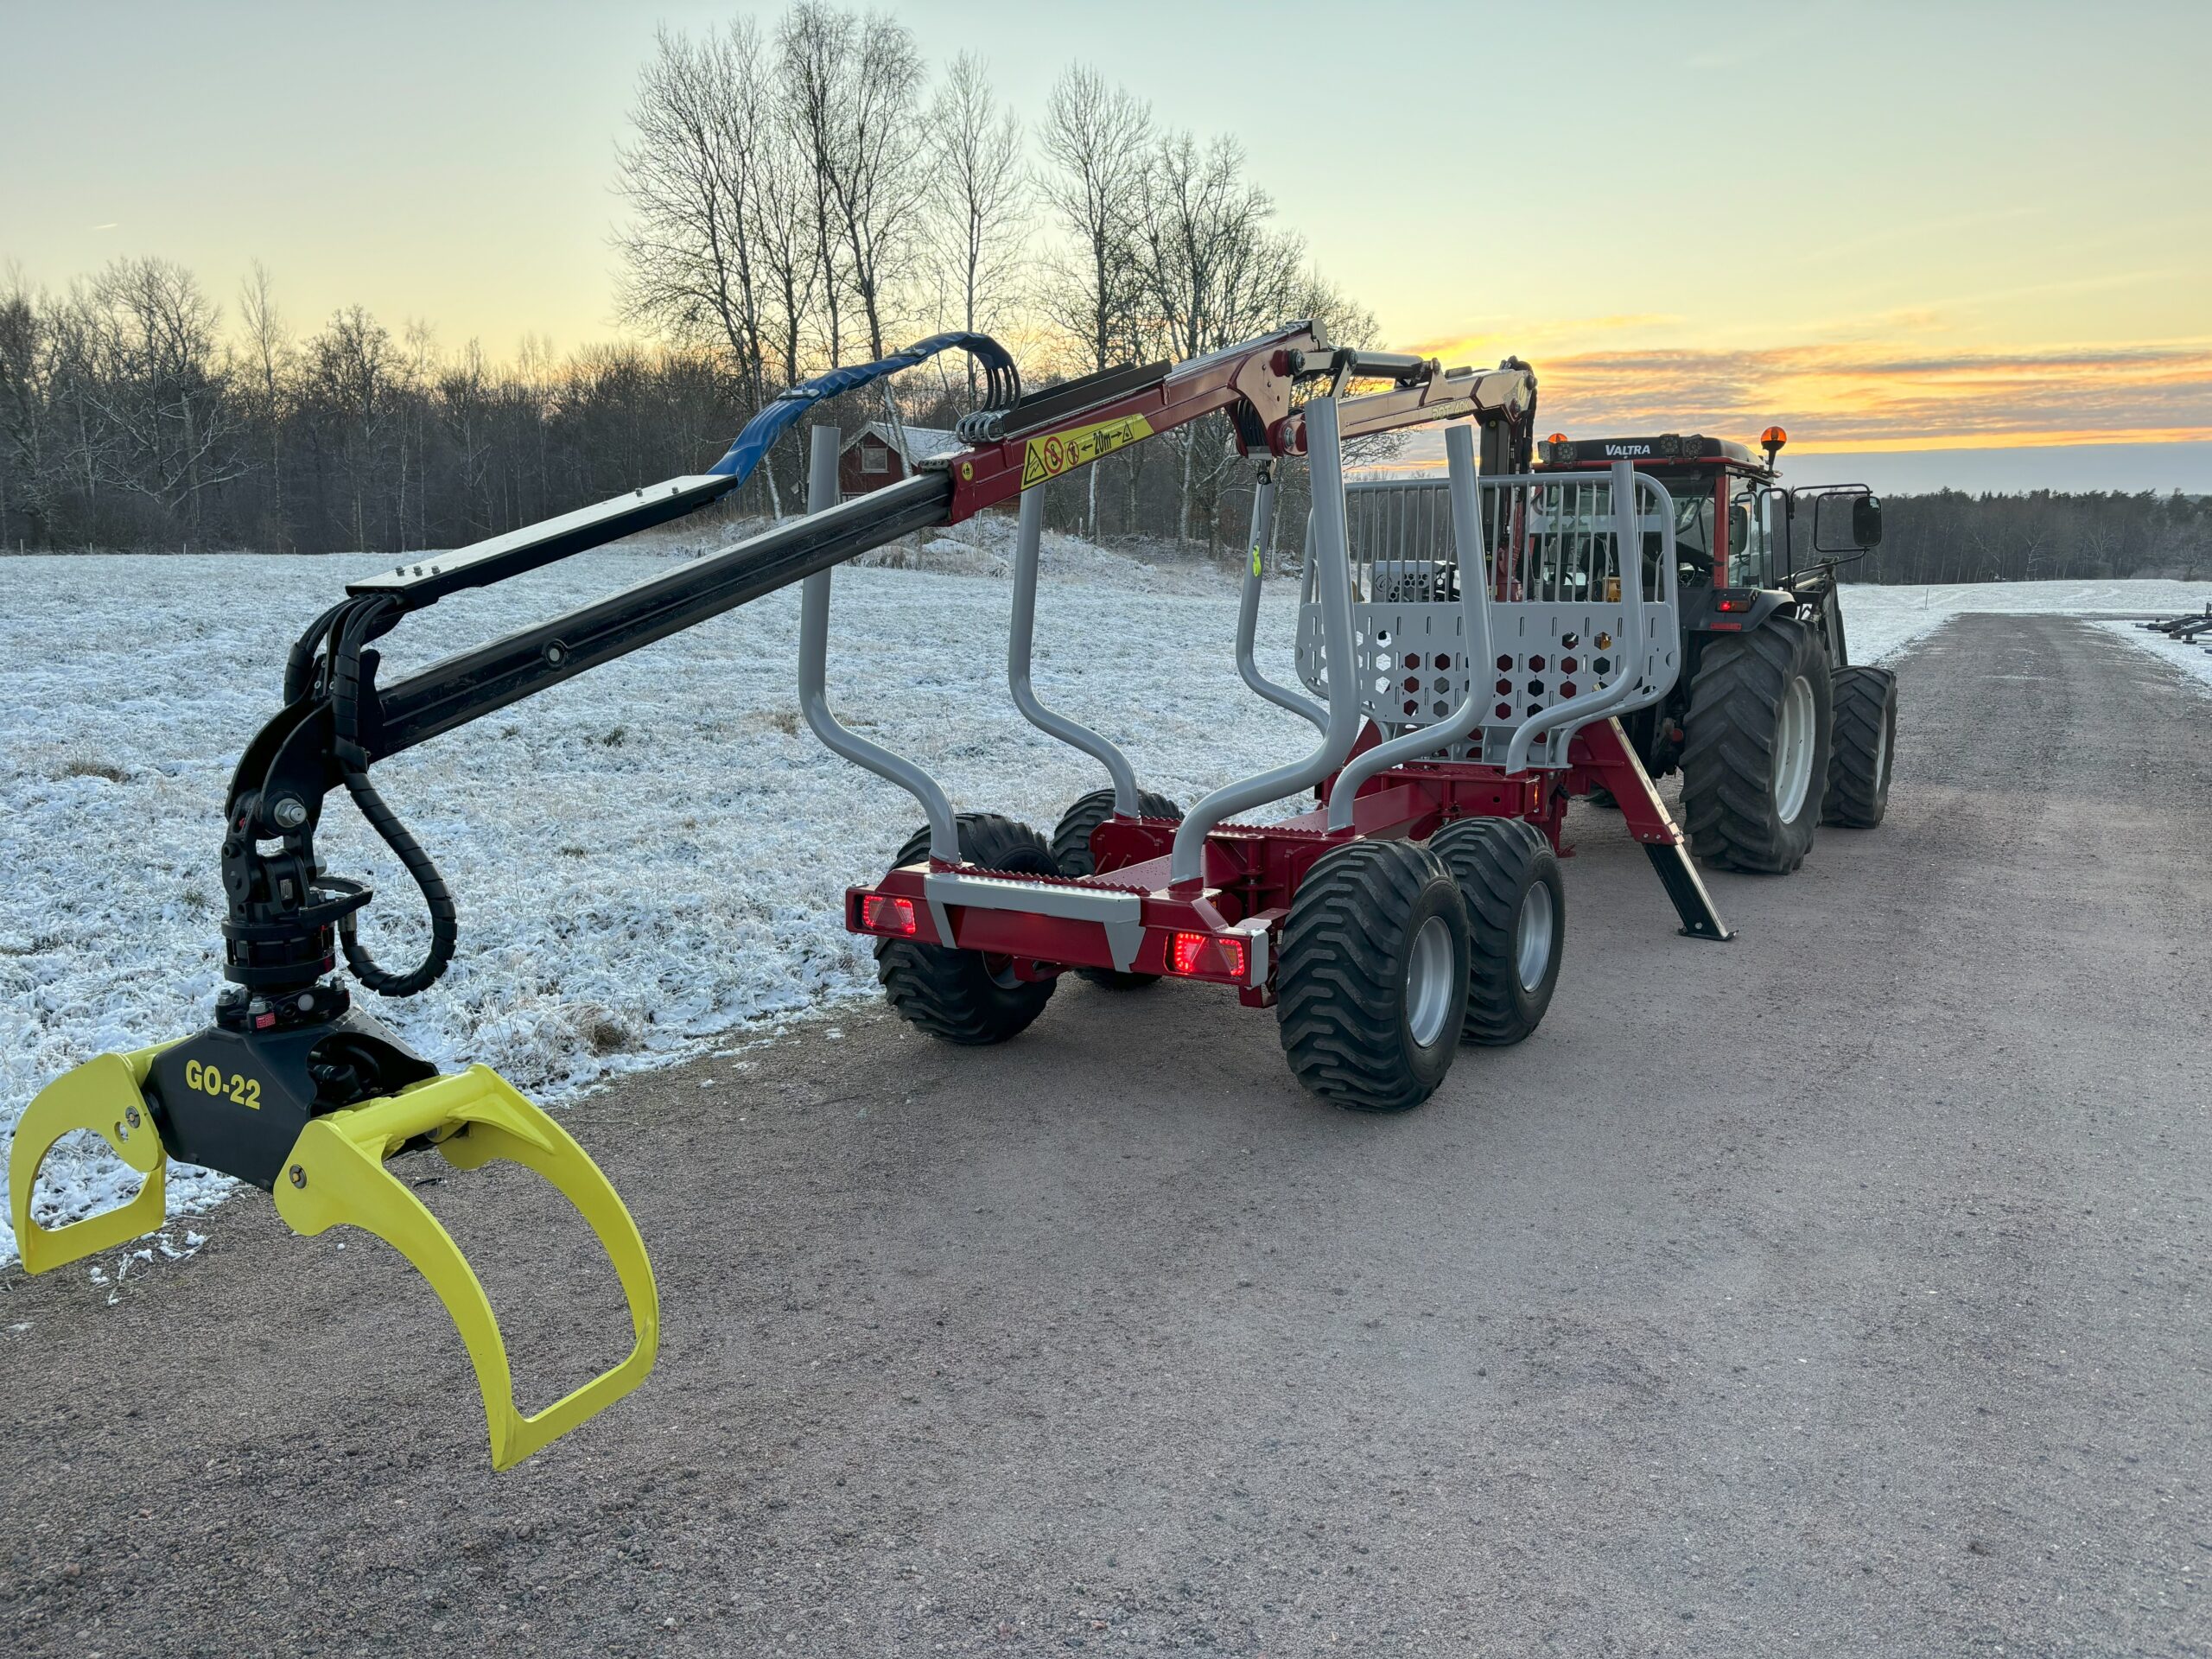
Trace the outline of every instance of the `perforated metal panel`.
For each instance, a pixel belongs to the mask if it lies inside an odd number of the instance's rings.
[[[1462,645],[1465,609],[1458,599],[1460,574],[1444,484],[1428,481],[1360,485],[1346,491],[1353,580],[1355,645],[1363,709],[1389,736],[1446,720],[1474,685],[1484,697],[1480,737],[1452,747],[1448,757],[1503,764],[1514,730],[1529,718],[1635,677],[1630,708],[1654,700],[1672,685],[1680,664],[1675,591],[1656,545],[1665,498],[1653,482],[1639,480],[1639,496],[1650,490],[1662,510],[1639,502],[1651,597],[1643,606],[1644,649],[1631,661],[1609,480],[1484,480],[1482,497],[1485,537],[1492,544],[1482,576],[1490,594],[1491,647],[1481,664],[1471,663]],[[1317,605],[1302,605],[1297,650],[1301,679],[1316,696],[1326,696],[1328,680]],[[1573,723],[1539,739],[1529,759],[1536,766],[1563,767]]]

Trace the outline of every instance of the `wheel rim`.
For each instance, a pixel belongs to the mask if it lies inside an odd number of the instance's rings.
[[[1554,914],[1554,897],[1548,885],[1540,880],[1533,883],[1524,896],[1516,918],[1515,950],[1517,976],[1523,991],[1533,993],[1541,985],[1551,962]]]
[[[1449,926],[1442,916],[1430,916],[1415,934],[1406,971],[1405,1000],[1408,1028],[1416,1046],[1432,1046],[1444,1030],[1455,1006],[1452,944]]]
[[[1890,754],[1890,730],[1886,718],[1878,725],[1878,747],[1874,759],[1873,775],[1875,785],[1878,789],[1886,785]]]
[[[1792,678],[1780,705],[1776,733],[1773,787],[1777,817],[1784,823],[1793,822],[1802,812],[1810,784],[1814,747],[1815,705],[1809,682],[1802,675]]]

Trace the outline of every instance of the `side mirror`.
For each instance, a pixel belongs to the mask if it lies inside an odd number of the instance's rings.
[[[1813,552],[1817,556],[1847,556],[1862,554],[1878,545],[1882,537],[1881,508],[1878,499],[1863,486],[1847,486],[1799,492],[1801,500],[1809,497],[1813,509]]]
[[[1879,545],[1883,537],[1881,502],[1878,497],[1868,495],[1857,500],[1853,509],[1852,525],[1853,538],[1860,548],[1871,550]]]

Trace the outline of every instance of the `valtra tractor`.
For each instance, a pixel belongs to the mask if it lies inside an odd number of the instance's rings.
[[[1665,486],[1674,507],[1674,543],[1681,590],[1681,673],[1667,696],[1624,720],[1624,729],[1652,777],[1681,772],[1683,817],[1696,855],[1721,868],[1774,874],[1796,869],[1810,849],[1817,824],[1872,829],[1885,814],[1894,752],[1898,690],[1891,671],[1850,664],[1835,574],[1880,543],[1881,504],[1863,484],[1788,488],[1778,480],[1777,458],[1788,435],[1776,426],[1762,434],[1763,461],[1742,443],[1696,435],[1573,439],[1554,433],[1540,447],[1539,475],[1598,474],[1622,461]]]

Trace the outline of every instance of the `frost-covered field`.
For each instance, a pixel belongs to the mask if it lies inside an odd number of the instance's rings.
[[[556,1103],[599,1078],[728,1044],[827,1000],[873,988],[872,963],[838,921],[843,887],[880,871],[918,818],[906,797],[829,755],[795,719],[796,590],[787,590],[379,766],[381,789],[440,862],[461,907],[459,959],[431,993],[376,1010],[442,1065],[486,1061],[536,1098]],[[0,559],[0,1135],[45,1080],[95,1054],[185,1034],[202,1024],[218,984],[219,812],[230,766],[273,706],[291,636],[372,559],[221,556]],[[1145,784],[1187,801],[1236,772],[1285,761],[1309,747],[1310,728],[1249,695],[1230,661],[1236,595],[1229,575],[1134,562],[1053,537],[1039,606],[1036,679],[1044,698],[1126,743]],[[973,550],[932,556],[978,575],[874,569],[841,572],[833,632],[833,698],[852,725],[930,766],[962,804],[1012,812],[1047,831],[1070,799],[1104,781],[1094,766],[1022,722],[1004,692],[1004,525],[975,526]],[[684,552],[590,554],[493,592],[448,600],[389,637],[386,683],[444,654],[657,573]],[[1872,661],[1967,610],[2152,611],[2203,603],[2205,583],[1847,590],[1854,658]],[[335,796],[320,842],[331,869],[369,875],[380,892],[364,932],[389,962],[419,949],[418,901],[403,872]],[[96,1150],[66,1147],[48,1166],[59,1217],[113,1202],[125,1173]],[[1273,588],[1262,614],[1262,667],[1287,681],[1294,589]],[[172,1209],[203,1206],[225,1185],[205,1173],[171,1172]],[[0,1223],[0,1262],[13,1257],[13,1235]]]

